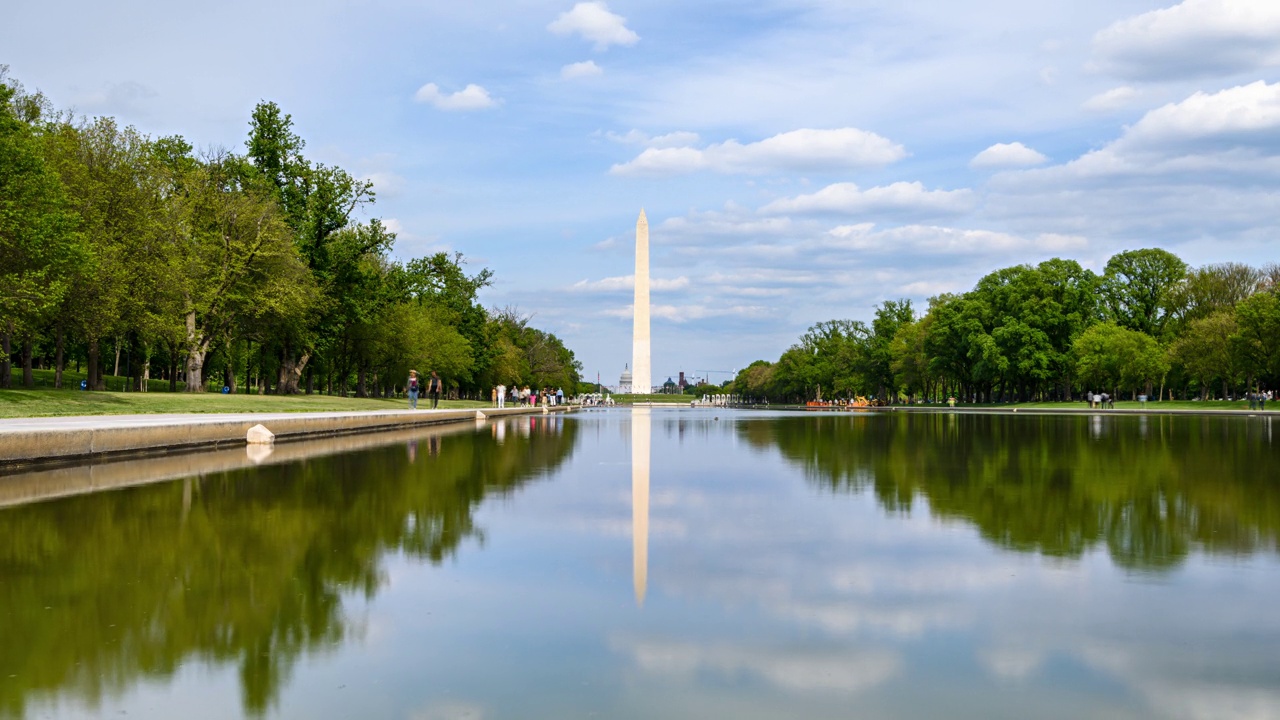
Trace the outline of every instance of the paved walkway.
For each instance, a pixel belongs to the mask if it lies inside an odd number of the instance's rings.
[[[278,438],[331,435],[475,420],[482,417],[542,413],[542,408],[486,408],[352,412],[115,415],[0,419],[0,464],[26,463],[49,460],[64,460],[111,453],[160,451],[187,447],[244,445],[249,428],[262,424]]]
[[[134,428],[164,426],[179,424],[194,424],[228,422],[249,422],[265,424],[270,421],[287,420],[302,417],[321,419],[333,419],[377,416],[396,417],[408,414],[428,417],[442,413],[465,413],[473,417],[477,409],[488,414],[491,409],[467,408],[455,409],[384,410],[359,412],[318,412],[240,413],[131,414],[109,415],[42,417],[0,419],[0,432],[12,429],[50,431],[74,429],[79,430],[130,427]]]

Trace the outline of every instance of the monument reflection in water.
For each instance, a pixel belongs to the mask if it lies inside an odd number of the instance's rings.
[[[991,717],[1280,718],[1280,616],[1273,609],[1280,592],[1280,476],[1269,418],[1176,418],[766,414],[638,408],[494,422],[461,434],[402,439],[391,445],[0,509],[0,716],[559,718]]]
[[[632,532],[633,554],[633,584],[637,605],[643,606],[647,589],[648,563],[649,480],[651,449],[651,410],[645,406],[632,410],[631,458],[632,470]]]

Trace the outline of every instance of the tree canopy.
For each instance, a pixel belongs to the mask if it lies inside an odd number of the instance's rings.
[[[150,138],[107,117],[81,118],[54,110],[41,95],[28,93],[0,69],[0,337],[3,341],[0,386],[9,387],[14,355],[24,366],[28,386],[33,364],[61,369],[69,362],[86,365],[89,389],[104,389],[104,355],[115,352],[110,374],[126,374],[133,389],[148,390],[150,379],[166,378],[169,389],[294,393],[391,394],[403,387],[410,369],[440,372],[451,395],[486,397],[493,383],[576,387],[581,366],[557,336],[536,328],[516,311],[485,310],[478,294],[493,281],[491,270],[471,270],[463,253],[441,253],[404,260],[394,258],[396,235],[376,217],[365,217],[377,200],[372,183],[308,158],[292,117],[273,102],[260,102],[250,115],[244,154],[218,149],[198,151],[182,136]]]
[[[1184,397],[1221,390],[1223,397],[1280,384],[1280,309],[1276,265],[1259,268],[1231,263],[1192,268],[1166,250],[1147,249],[1122,252],[1111,258],[1100,276],[1073,260],[1056,258],[1037,264],[1001,268],[981,278],[970,292],[932,297],[924,313],[918,315],[909,300],[887,301],[877,306],[871,326],[850,319],[817,323],[775,362],[757,361],[738,374],[732,390],[747,399],[794,402],[863,396],[891,403],[926,398],[939,403],[951,395],[968,402],[988,402],[1073,399],[1086,391],[1164,396],[1165,388]]]

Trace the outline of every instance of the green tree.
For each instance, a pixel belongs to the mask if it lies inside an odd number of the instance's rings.
[[[915,316],[910,299],[901,299],[896,301],[889,300],[877,306],[871,326],[871,334],[867,341],[866,356],[867,379],[875,388],[878,397],[886,401],[893,401],[897,397],[899,386],[893,367],[893,355],[891,346],[898,332],[915,321]]]
[[[1241,364],[1241,368],[1251,379],[1260,378],[1267,380],[1271,388],[1280,387],[1275,383],[1280,377],[1280,300],[1272,291],[1253,295],[1238,304],[1235,311],[1237,332],[1231,336],[1231,347]]]
[[[216,155],[202,161],[179,181],[182,188],[171,195],[173,206],[165,230],[172,243],[175,264],[172,288],[177,297],[185,327],[186,391],[197,392],[204,390],[204,364],[211,345],[239,320],[294,316],[313,302],[315,290],[298,256],[276,202],[256,185],[245,182],[240,159],[230,155]]]
[[[1233,349],[1232,337],[1237,334],[1238,328],[1234,309],[1227,309],[1192,320],[1170,348],[1170,358],[1180,365],[1190,378],[1196,381],[1199,387],[1201,399],[1207,399],[1209,387],[1214,380],[1221,380],[1224,399],[1229,393],[1229,386],[1237,382],[1239,359]]]
[[[1188,267],[1179,257],[1163,249],[1149,248],[1118,253],[1108,260],[1102,282],[1103,295],[1112,319],[1120,326],[1158,338],[1162,337],[1176,289],[1186,276]]]
[[[28,331],[57,308],[69,289],[69,277],[86,258],[77,229],[77,218],[68,208],[64,189],[57,174],[49,168],[42,155],[40,140],[32,126],[22,115],[20,88],[9,83],[6,66],[0,66],[0,335],[4,336],[3,358],[0,364],[0,387],[10,387],[9,340],[15,331],[25,327]]]
[[[1168,370],[1167,354],[1151,336],[1110,323],[1101,323],[1088,328],[1074,344],[1073,351],[1080,379],[1094,387],[1112,391],[1131,390],[1135,394],[1143,387],[1148,394],[1153,383],[1161,379]]]
[[[1190,271],[1182,282],[1171,291],[1170,301],[1171,311],[1180,322],[1187,323],[1222,311],[1234,309],[1235,305],[1259,290],[1264,280],[1263,271],[1238,262],[1204,266]]]
[[[294,132],[292,118],[274,103],[262,102],[256,106],[250,121],[250,133],[246,143],[249,159],[257,177],[272,189],[281,207],[282,220],[292,232],[296,248],[322,294],[314,311],[278,324],[271,333],[278,358],[277,393],[286,394],[297,393],[303,373],[318,347],[333,342],[343,328],[343,318],[336,310],[342,303],[343,283],[334,281],[348,272],[345,263],[358,262],[357,258],[331,247],[337,233],[351,224],[353,212],[375,200],[371,183],[354,178],[339,168],[310,163],[301,155],[306,143]]]

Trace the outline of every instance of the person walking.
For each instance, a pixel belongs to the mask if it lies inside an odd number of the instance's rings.
[[[410,369],[409,378],[407,384],[407,392],[411,409],[416,409],[420,386],[417,371]]]
[[[436,409],[439,401],[442,389],[442,382],[437,373],[434,369],[428,382],[427,391],[432,400],[432,409]]]
[[[496,388],[496,394],[497,408],[501,409],[505,407],[506,390],[507,390],[506,386],[500,383]]]
[[[555,405],[559,406],[564,404],[564,394],[562,388],[558,387],[556,391],[555,399],[556,399]]]

